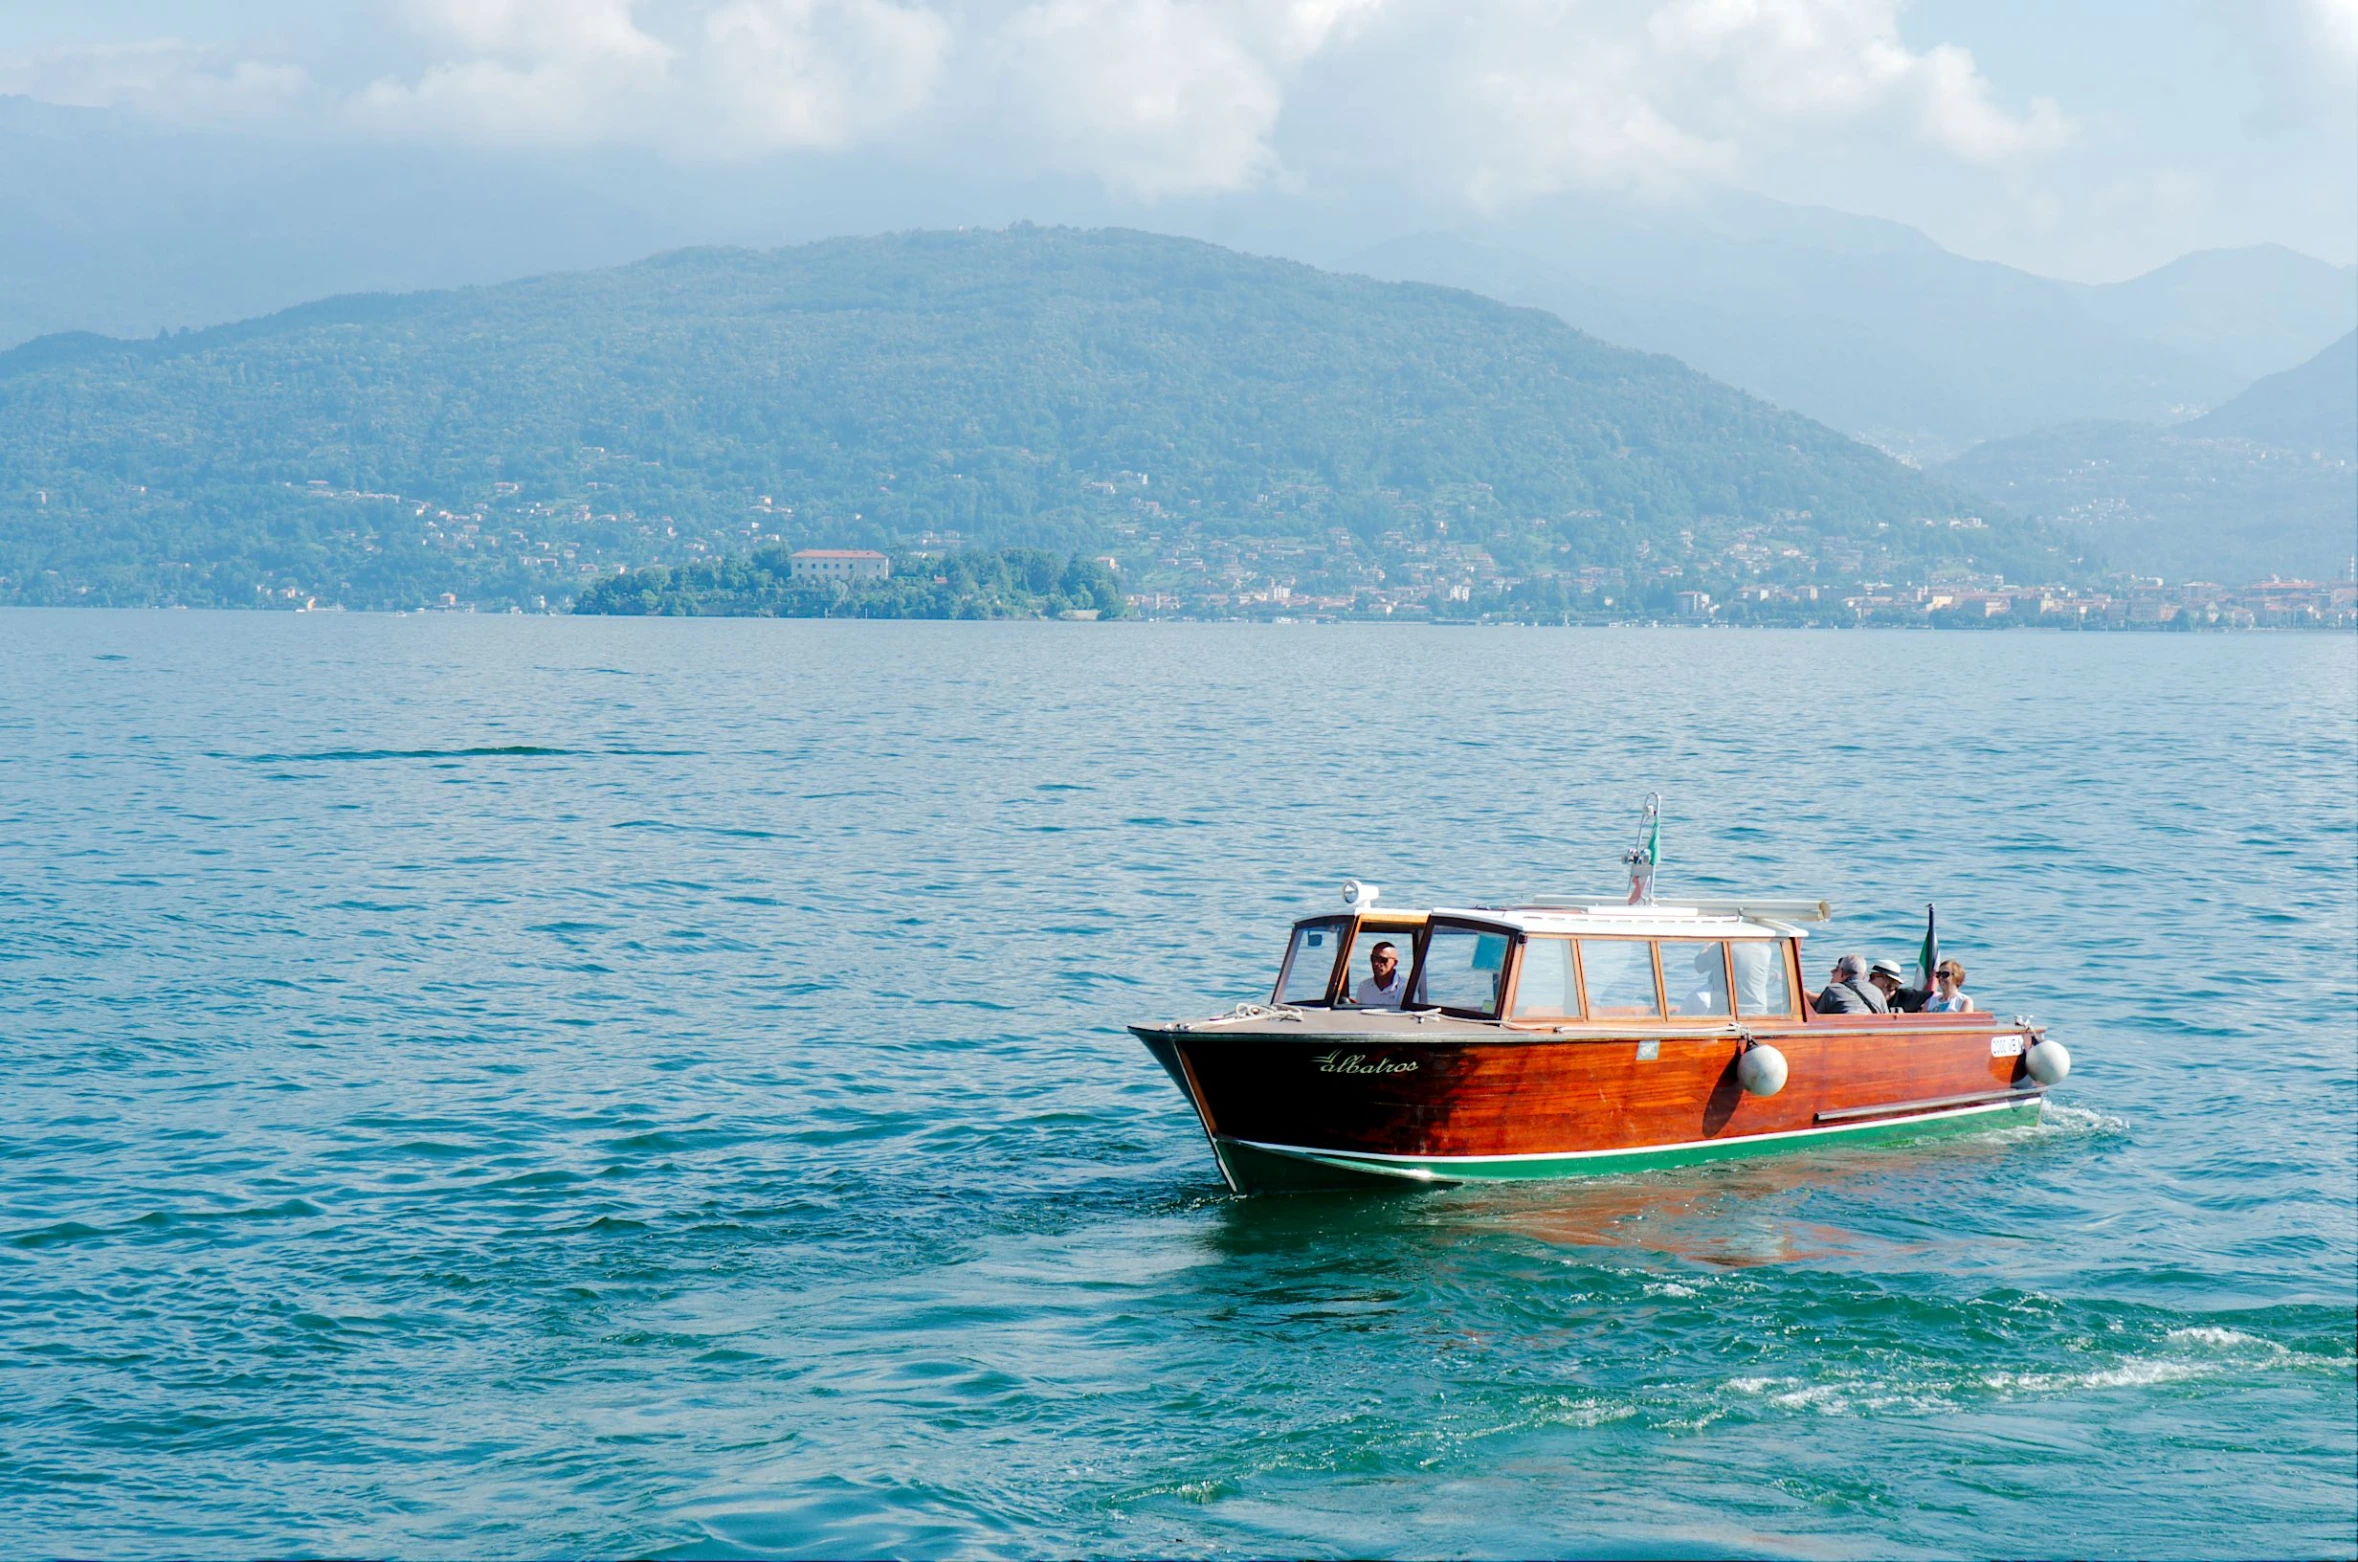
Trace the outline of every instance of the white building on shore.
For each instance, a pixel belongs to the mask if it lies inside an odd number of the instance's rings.
[[[791,578],[795,580],[841,581],[851,583],[885,579],[890,575],[889,557],[884,553],[868,550],[804,549],[790,555]]]

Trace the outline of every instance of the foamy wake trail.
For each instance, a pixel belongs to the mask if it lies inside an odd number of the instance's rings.
[[[2042,1108],[2039,1123],[2029,1132],[2052,1136],[2089,1137],[2108,1137],[2125,1134],[2129,1126],[2124,1118],[2092,1109],[2049,1101]]]
[[[2064,1369],[1991,1369],[1961,1366],[1954,1376],[1940,1372],[1891,1378],[1837,1375],[1815,1381],[1805,1376],[1747,1376],[1726,1380],[1728,1394],[1790,1411],[1839,1416],[1857,1412],[1949,1410],[1977,1398],[2014,1399],[2106,1390],[2132,1389],[2239,1376],[2293,1364],[2293,1353],[2281,1344],[2231,1328],[2197,1324],[2168,1330],[2151,1348]]]

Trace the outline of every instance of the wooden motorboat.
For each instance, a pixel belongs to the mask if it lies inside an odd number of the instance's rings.
[[[2068,1054],[2033,1021],[1980,1012],[1818,1015],[1804,989],[1803,927],[1832,915],[1826,903],[1766,900],[1651,902],[1651,848],[1633,878],[1633,901],[1572,899],[1454,909],[1391,910],[1353,883],[1341,912],[1296,921],[1270,999],[1203,1021],[1131,1027],[1192,1103],[1229,1187],[1240,1193],[1304,1187],[1558,1177],[1673,1166],[1744,1154],[2034,1122],[2046,1090],[2069,1070]],[[1377,942],[1393,943],[1406,972],[1401,1007],[1358,1004],[1354,979]]]

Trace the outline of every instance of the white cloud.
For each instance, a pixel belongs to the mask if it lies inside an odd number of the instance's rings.
[[[2004,109],[1968,51],[1949,45],[1913,50],[1899,36],[1897,0],[1590,0],[1516,0],[1487,14],[1488,26],[1459,28],[1439,4],[1402,39],[1432,85],[1439,110],[1412,138],[1462,162],[1477,199],[1497,200],[1579,185],[1650,189],[1701,181],[1734,182],[1778,153],[1863,139],[1908,141],[1950,159],[1987,167],[2021,163],[2067,141],[2073,129],[2057,105],[2039,100],[2019,114]]]
[[[1798,125],[1881,119],[1896,106],[1924,140],[1967,162],[1993,165],[2052,149],[2068,139],[2072,128],[2053,101],[2036,100],[2025,115],[2015,117],[2000,107],[1969,51],[1949,43],[1914,52],[1898,36],[1898,6],[1890,0],[1680,0],[1657,11],[1648,29],[1663,46],[1666,62],[1730,116]]]
[[[89,107],[135,106],[160,118],[192,123],[232,123],[283,118],[309,101],[313,84],[307,71],[297,64],[237,58],[221,48],[168,39],[51,51],[20,58],[0,57],[0,93],[16,93],[66,105]]]
[[[2034,99],[2026,115],[2012,116],[1994,103],[1988,81],[1980,75],[1968,50],[1942,44],[1917,57],[1894,92],[1896,96],[1918,102],[1918,122],[1925,139],[1965,162],[1984,165],[2015,163],[2059,148],[2071,140],[2076,128],[2053,99]]]
[[[409,8],[416,26],[439,48],[441,56],[410,80],[388,77],[372,82],[359,96],[353,111],[363,123],[385,132],[516,145],[565,145],[619,138],[636,139],[657,127],[675,51],[636,26],[628,0],[419,0]]]
[[[1271,61],[1251,47],[1227,13],[1185,0],[1039,0],[1016,11],[994,30],[982,51],[992,76],[979,115],[1026,136],[1034,156],[1052,169],[1090,173],[1117,187],[1150,197],[1179,192],[1236,189],[1256,183],[1277,167],[1269,138],[1284,104],[1284,92]]]
[[[382,133],[531,146],[627,145],[695,158],[847,146],[906,117],[930,98],[952,35],[948,21],[936,12],[883,0],[730,0],[721,4],[644,5],[632,0],[420,0],[408,16],[439,58],[413,75],[381,77],[359,94],[353,110],[360,122]]]
[[[2270,131],[2324,128],[2345,136],[2358,121],[2358,0],[2240,0],[2230,5],[2216,1],[2207,8],[2213,21],[2246,46],[2271,89],[2266,107],[2253,117],[2260,128]]]
[[[702,73],[725,148],[840,147],[902,122],[932,99],[952,41],[952,28],[940,14],[876,0],[739,0],[716,11],[706,20]]]
[[[1576,185],[1639,189],[1740,181],[1765,158],[1863,138],[1903,141],[1962,165],[2007,168],[2038,157],[2071,136],[2071,122],[2049,101],[2011,109],[1962,47],[1910,48],[1899,33],[1896,0],[1393,0],[378,0],[377,65],[341,92],[320,91],[300,64],[225,60],[177,46],[83,60],[78,101],[131,103],[177,117],[221,117],[232,102],[311,114],[377,135],[499,146],[638,147],[694,159],[847,148],[886,140],[924,161],[1003,174],[1072,173],[1146,199],[1315,181],[1337,169],[1379,169],[1434,196],[1493,204]],[[2341,12],[2356,0],[2282,0]]]

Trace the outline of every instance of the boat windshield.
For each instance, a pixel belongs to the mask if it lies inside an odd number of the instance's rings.
[[[1432,1006],[1495,1018],[1499,1010],[1500,986],[1510,939],[1504,932],[1442,926],[1431,931],[1409,1002],[1412,1007]]]
[[[1340,917],[1298,924],[1292,934],[1274,1001],[1291,1005],[1320,1004],[1326,1001],[1337,958],[1349,925],[1349,919]]]

